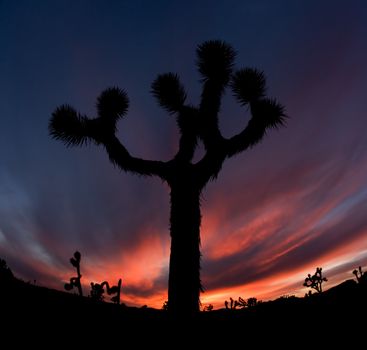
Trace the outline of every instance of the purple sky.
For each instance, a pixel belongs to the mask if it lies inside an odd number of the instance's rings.
[[[318,266],[322,265],[331,285],[352,276],[351,272],[357,265],[367,265],[367,39],[367,4],[363,1],[125,1],[18,1],[2,0],[0,6],[0,255],[19,277],[62,290],[63,283],[74,273],[68,261],[75,249],[82,251],[83,282],[124,279],[124,300],[129,304],[159,306],[166,297],[169,245],[168,223],[169,211],[168,188],[156,179],[144,179],[120,172],[112,166],[103,150],[94,146],[68,149],[49,137],[47,127],[52,111],[63,103],[71,104],[83,113],[94,116],[96,97],[107,87],[118,86],[127,90],[131,104],[128,116],[119,123],[119,136],[132,154],[146,158],[168,160],[174,154],[178,144],[175,120],[160,108],[150,93],[150,85],[157,74],[171,71],[179,74],[188,91],[189,101],[199,102],[201,87],[195,65],[195,47],[206,40],[220,39],[232,44],[238,52],[236,67],[250,66],[263,70],[268,78],[269,94],[280,99],[290,117],[287,128],[272,132],[254,149],[227,161],[217,181],[208,185],[203,198],[203,217],[202,236],[204,301],[220,305],[225,298],[255,296],[266,299],[289,293],[303,293],[302,280]],[[224,99],[220,123],[223,134],[228,137],[243,128],[248,120],[247,111],[238,106],[228,91]]]

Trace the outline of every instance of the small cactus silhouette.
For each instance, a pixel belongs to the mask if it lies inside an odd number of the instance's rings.
[[[167,311],[168,311],[168,300],[164,301],[164,302],[162,306],[162,310]]]
[[[251,297],[253,298],[248,298],[247,301],[241,297],[239,297],[238,300],[234,300],[233,298],[230,298],[230,302],[229,303],[226,299],[225,304],[226,309],[233,310],[239,308],[248,308],[253,307],[262,302],[260,301],[258,301],[257,298]]]
[[[102,284],[95,283],[91,282],[91,289],[90,296],[93,300],[98,301],[103,301],[104,299],[104,295],[103,297],[104,291]]]
[[[105,281],[100,284],[91,282],[91,290],[90,294],[91,298],[97,301],[103,301],[104,297],[103,295],[104,293],[104,287],[106,287],[106,290],[108,295],[115,294],[117,294],[111,298],[112,303],[120,304],[120,300],[121,288],[122,281],[123,280],[119,279],[118,284],[115,286],[110,287],[108,282],[106,281]]]
[[[68,291],[72,290],[75,286],[78,290],[79,296],[83,296],[82,288],[81,283],[80,281],[82,276],[80,272],[80,268],[81,254],[79,251],[76,251],[73,256],[74,257],[70,258],[70,263],[76,268],[77,272],[77,277],[74,277],[70,278],[70,283],[65,283],[64,288]]]
[[[120,304],[120,299],[121,289],[122,281],[123,280],[119,279],[118,284],[116,286],[112,286],[111,288],[107,290],[107,292],[109,295],[113,294],[117,294],[111,298],[111,301],[117,304]]]
[[[322,277],[322,268],[318,268],[318,266],[314,275],[308,274],[308,277],[306,277],[305,281],[303,285],[303,286],[308,287],[312,289],[315,289],[318,293],[322,293],[322,284],[323,282],[327,282],[327,278],[326,277]],[[312,293],[309,292],[309,297]]]
[[[262,303],[262,301],[260,300],[256,300],[258,299],[254,297],[250,297],[252,298],[247,299],[247,307],[250,308],[254,307]]]
[[[249,305],[248,304],[242,297],[240,297],[237,299],[239,300],[234,303],[238,305],[237,306],[241,308],[244,308]]]
[[[204,306],[203,311],[205,312],[209,312],[213,310],[214,308],[212,304],[207,304],[209,305]]]
[[[232,310],[236,309],[237,306],[237,302],[231,297],[230,296],[230,301],[229,303],[226,299],[225,304],[226,309],[228,309]]]
[[[310,289],[307,293],[306,292],[304,297],[306,298],[311,296],[312,295],[312,291]]]
[[[362,267],[360,265],[357,271],[357,269],[353,270],[353,274],[355,275],[358,283],[361,283],[363,279],[366,279],[367,275],[366,273],[362,271]]]

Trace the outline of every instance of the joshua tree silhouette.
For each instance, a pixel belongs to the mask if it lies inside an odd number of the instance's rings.
[[[242,298],[240,296],[238,301],[233,299],[234,298],[230,297],[230,301],[229,303],[226,299],[225,302],[225,308],[227,309],[234,310],[238,307],[243,308],[247,306],[246,301]]]
[[[303,286],[308,287],[312,289],[315,289],[318,293],[322,293],[322,283],[328,281],[327,278],[322,276],[322,268],[318,268],[318,266],[314,275],[308,274],[308,277],[306,277],[305,281],[303,285]],[[311,295],[310,291],[309,294],[310,295]]]
[[[361,265],[360,267],[359,265],[358,270],[356,269],[352,271],[354,272],[352,272],[356,277],[358,283],[362,283],[363,280],[367,280],[367,276],[366,272],[363,272]]]
[[[173,159],[168,162],[145,160],[132,156],[115,135],[117,121],[127,113],[129,102],[126,92],[115,87],[105,90],[97,99],[98,118],[90,119],[80,114],[68,105],[63,105],[55,110],[49,124],[49,130],[52,137],[62,141],[68,146],[81,146],[92,142],[105,148],[112,163],[125,171],[146,176],[158,176],[170,186],[170,199],[171,203],[170,224],[171,245],[168,296],[168,310],[176,314],[198,313],[200,306],[200,294],[202,290],[200,278],[200,225],[201,221],[200,196],[206,184],[217,177],[225,160],[259,143],[269,129],[278,128],[285,124],[284,108],[276,100],[265,97],[266,87],[264,74],[256,69],[247,68],[238,70],[232,73],[236,53],[231,46],[221,41],[207,41],[197,47],[197,66],[202,78],[202,91],[200,105],[196,107],[185,103],[187,95],[185,90],[176,74],[170,73],[159,75],[152,84],[152,93],[160,105],[171,115],[175,115],[180,134],[179,149]],[[218,118],[223,92],[229,85],[235,97],[242,106],[249,107],[251,117],[246,127],[236,135],[228,139],[222,136],[218,126]],[[205,154],[201,160],[195,163],[191,162],[199,139],[204,143]]]
[[[104,297],[103,295],[104,293],[104,287],[106,287],[106,290],[108,295],[115,294],[117,294],[111,298],[111,301],[117,304],[120,304],[120,300],[121,288],[122,281],[123,280],[119,279],[118,284],[115,286],[110,287],[109,283],[106,281],[104,281],[100,284],[91,282],[91,290],[90,294],[91,298],[97,301],[103,301]]]
[[[83,296],[81,281],[80,281],[82,276],[80,272],[80,268],[81,254],[79,251],[76,251],[73,256],[74,257],[70,258],[70,263],[76,268],[77,272],[77,277],[74,277],[70,278],[70,283],[65,283],[64,288],[69,291],[75,287],[78,289],[79,296]]]

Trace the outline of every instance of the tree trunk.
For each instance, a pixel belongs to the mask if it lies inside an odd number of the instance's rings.
[[[77,288],[80,296],[83,296],[82,288],[81,283],[81,278],[82,276],[80,272],[80,261],[77,266],[77,277],[78,275],[77,284]]]
[[[175,315],[193,315],[200,310],[200,293],[201,289],[200,272],[200,224],[201,220],[200,205],[200,190],[193,189],[190,182],[186,185],[181,183],[175,186],[171,186],[171,208],[170,223],[171,245],[169,276],[168,301],[168,310]]]

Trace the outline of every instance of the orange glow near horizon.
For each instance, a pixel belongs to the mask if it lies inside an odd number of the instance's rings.
[[[255,297],[261,300],[269,300],[285,295],[303,296],[306,290],[302,285],[307,273],[313,273],[317,266],[323,267],[324,274],[329,280],[325,285],[325,289],[353,276],[350,272],[358,266],[349,267],[348,262],[355,260],[367,265],[367,229],[362,225],[352,226],[351,236],[333,244],[334,237],[332,233],[344,224],[350,222],[348,215],[355,205],[363,201],[363,184],[366,165],[362,164],[353,169],[354,181],[344,181],[334,194],[305,208],[305,199],[313,196],[322,182],[323,178],[297,190],[293,188],[276,194],[271,197],[254,204],[248,212],[240,210],[233,211],[246,196],[246,189],[239,190],[231,197],[220,198],[224,194],[219,192],[203,209],[203,217],[201,230],[203,259],[205,263],[212,264],[219,267],[209,272],[203,267],[202,276],[204,286],[211,286],[201,296],[202,305],[213,304],[215,308],[223,308],[225,299]],[[82,253],[82,261],[81,265],[84,294],[88,295],[91,281],[99,283],[106,280],[113,285],[122,277],[122,288],[121,301],[130,306],[146,306],[160,308],[167,297],[168,268],[170,249],[169,231],[163,234],[150,224],[146,223],[141,226],[136,239],[131,241],[128,249],[124,246],[111,256],[98,255],[91,257]],[[39,283],[58,289],[63,290],[63,284],[76,273],[70,264],[66,270],[67,260],[63,266],[53,263],[46,248],[56,248],[55,243],[47,241],[42,244],[35,240],[27,246],[31,253],[25,262],[31,271],[37,271],[42,277]],[[307,258],[307,246],[322,237],[326,232],[329,243],[314,256]],[[286,259],[290,255],[294,257],[303,247],[306,251],[303,258],[294,265]],[[245,266],[254,267],[256,273],[249,277],[241,274]],[[301,167],[303,171],[294,171],[301,176],[304,172],[307,176],[311,171],[306,167]],[[5,235],[1,240],[4,246],[8,244]],[[279,269],[270,269],[280,263]],[[251,252],[254,247],[258,247],[255,253]],[[28,280],[29,276],[20,276]],[[351,169],[346,176],[350,175]]]
[[[101,282],[106,280],[113,284],[122,277],[122,301],[130,306],[140,306],[145,305],[160,309],[167,298],[167,282],[156,287],[155,281],[167,275],[169,259],[169,234],[163,240],[161,235],[148,225],[139,237],[145,237],[129,250],[122,249],[118,256],[98,260],[98,264],[87,256],[82,256],[82,283],[86,296],[90,289],[90,282]],[[248,283],[239,282],[234,285],[215,288],[201,294],[202,305],[213,304],[215,308],[224,308],[224,300],[236,299],[240,296],[244,298],[255,297],[261,300],[270,300],[285,295],[303,296],[306,290],[302,285],[304,278],[315,271],[316,266],[323,267],[324,274],[329,280],[325,285],[325,289],[352,277],[351,270],[340,271],[328,276],[328,272],[360,255],[367,262],[367,248],[367,231],[363,231],[357,238],[324,253],[317,258],[294,267],[290,266],[268,277],[260,278]],[[291,218],[299,209],[296,202],[281,200],[265,207],[261,214],[243,225],[239,219],[230,227],[234,230],[225,235],[221,232],[220,219],[210,212],[203,221],[203,245],[204,259],[216,261],[230,257],[248,249],[258,242],[266,242],[286,220],[284,213]],[[349,191],[345,191],[332,201],[312,211],[307,218],[300,218],[300,229],[257,255],[258,262],[257,267],[259,272],[304,244],[317,234],[318,230],[312,233],[317,224],[343,200],[347,197]],[[33,259],[28,262],[31,267],[45,275],[52,275],[48,286],[63,290],[63,285],[75,272],[72,267],[66,271]],[[325,226],[335,226],[338,222],[332,217]],[[219,215],[221,219],[226,216],[223,208]],[[230,265],[227,273],[231,273]],[[58,285],[55,280],[61,281]],[[106,296],[106,302],[110,297]],[[235,224],[239,225],[236,229]]]
[[[355,241],[351,243],[323,256],[316,260],[301,266],[296,269],[291,269],[287,272],[276,274],[268,278],[253,282],[231,287],[219,288],[202,294],[201,300],[204,305],[210,303],[216,308],[224,308],[224,300],[229,300],[230,296],[234,299],[255,297],[259,300],[271,300],[286,295],[293,295],[301,297],[309,290],[302,285],[304,280],[308,273],[315,273],[315,266],[322,266],[323,270],[324,276],[328,277],[328,282],[323,286],[326,290],[342,282],[347,279],[354,279],[351,269],[347,271],[341,271],[330,278],[328,275],[329,270],[351,260],[362,247],[362,252],[367,253],[367,240],[364,246],[361,247],[359,239]],[[363,260],[367,263],[366,253]],[[367,231],[364,235],[367,237]]]
[[[107,280],[114,285],[121,276],[123,281],[122,288],[122,301],[130,306],[140,306],[145,305],[160,309],[167,298],[167,289],[154,290],[154,280],[160,276],[162,269],[168,269],[169,247],[169,241],[162,242],[158,235],[153,234],[139,244],[134,251],[122,254],[117,262],[112,259],[105,261],[100,265],[95,265],[87,258],[83,259],[82,267],[84,291],[89,291],[90,287],[86,281],[100,282]],[[330,278],[328,276],[328,270],[349,261],[359,253],[367,251],[367,240],[361,245],[362,240],[358,239],[327,253],[315,260],[306,263],[296,268],[290,267],[287,271],[275,274],[270,277],[257,280],[253,282],[209,290],[201,294],[201,301],[203,305],[212,304],[216,309],[224,307],[224,301],[231,297],[235,299],[241,296],[243,298],[255,297],[259,300],[270,300],[285,295],[303,296],[306,290],[302,285],[304,279],[308,273],[313,273],[316,266],[323,266],[324,275],[330,279],[325,285],[325,290],[349,278],[353,278],[351,271],[343,271]],[[149,292],[145,297],[130,293],[125,293],[124,289],[126,286],[133,287],[140,290]],[[73,274],[74,270],[70,269],[69,273],[62,272],[59,276],[65,281]],[[367,238],[367,231],[362,234]],[[106,296],[106,302],[110,298]],[[43,266],[44,271],[48,270]]]

